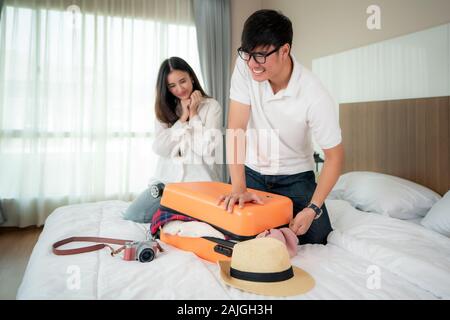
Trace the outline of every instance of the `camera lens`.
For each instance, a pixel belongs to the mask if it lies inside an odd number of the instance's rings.
[[[156,183],[158,184],[153,184],[150,188],[150,192],[152,197],[156,199],[157,198],[161,197],[164,188],[164,184],[160,183]]]
[[[139,261],[142,262],[149,262],[153,260],[155,256],[155,255],[154,251],[150,248],[145,248],[147,249],[143,249],[139,254]]]

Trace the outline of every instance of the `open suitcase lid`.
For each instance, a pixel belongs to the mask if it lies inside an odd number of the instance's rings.
[[[232,239],[237,240],[246,240],[254,237],[263,231],[288,225],[293,216],[293,205],[291,200],[287,197],[252,189],[247,190],[257,193],[262,199],[265,205],[248,203],[241,209],[236,205],[231,213],[226,212],[217,202],[220,196],[231,192],[232,185],[219,182],[183,182],[179,183],[167,184],[164,189],[163,195],[161,199],[161,206],[172,211],[182,214],[207,223],[226,234]]]

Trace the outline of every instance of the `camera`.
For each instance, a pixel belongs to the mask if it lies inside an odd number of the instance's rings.
[[[129,261],[151,262],[155,258],[158,251],[162,251],[159,244],[155,241],[151,240],[146,240],[148,241],[143,241],[129,242],[125,244],[124,254],[123,259]]]

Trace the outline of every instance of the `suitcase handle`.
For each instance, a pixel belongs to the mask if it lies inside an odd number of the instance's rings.
[[[206,236],[207,237],[201,237],[203,238],[216,243],[223,246],[227,247],[231,249],[234,247],[235,243],[231,241],[225,240],[218,238],[214,237],[210,237]]]
[[[214,251],[220,254],[224,255],[231,258],[233,250],[231,248],[220,245],[216,245],[214,248]]]
[[[225,256],[230,257],[232,256],[233,248],[235,244],[234,242],[229,241],[218,238],[212,237],[201,237],[203,238],[210,241],[217,243],[218,244],[214,246],[214,251],[220,254]]]

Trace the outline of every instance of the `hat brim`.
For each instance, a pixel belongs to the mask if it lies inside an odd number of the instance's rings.
[[[294,273],[294,277],[284,281],[276,282],[256,282],[237,279],[230,276],[230,271],[231,261],[219,261],[220,273],[221,278],[224,283],[233,287],[249,292],[267,296],[291,296],[303,294],[311,290],[315,285],[315,280],[305,271],[297,267],[292,266]]]

